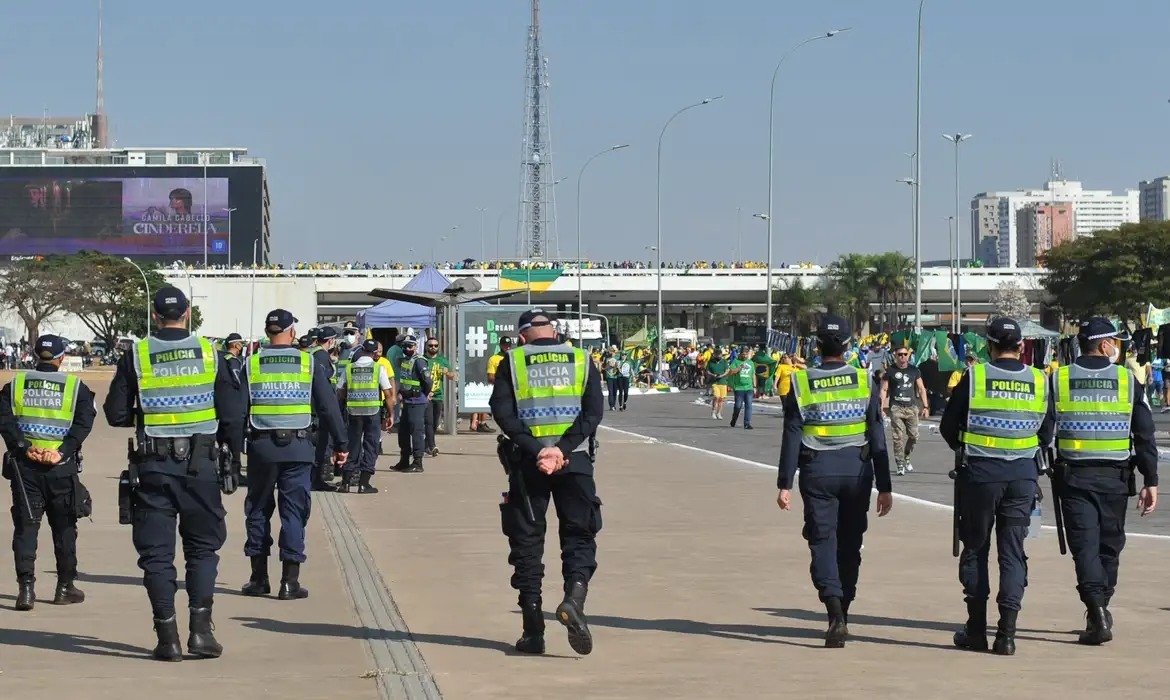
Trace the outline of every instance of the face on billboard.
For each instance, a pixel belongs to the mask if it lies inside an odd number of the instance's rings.
[[[207,253],[215,255],[226,253],[227,237],[228,178],[207,178],[205,191],[203,178],[42,178],[0,179],[0,255],[38,255],[75,253],[81,250],[94,250],[113,255],[202,255],[204,251],[204,231],[206,226]]]

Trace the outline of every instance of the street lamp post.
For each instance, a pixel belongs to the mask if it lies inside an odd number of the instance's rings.
[[[140,273],[144,282],[146,294],[146,314],[145,318],[146,324],[146,334],[149,335],[150,331],[151,303],[151,294],[148,280],[143,269],[136,264],[128,256],[122,259],[136,268]]]
[[[914,242],[915,264],[915,331],[920,333],[922,329],[922,264],[921,241],[921,114],[922,88],[923,19],[923,11],[926,0],[920,0],[917,18],[917,59],[916,82],[915,133],[915,152],[913,184],[915,194],[914,199]]]
[[[224,211],[228,213],[227,236],[227,266],[230,270],[232,264],[231,248],[232,242],[232,213],[238,209],[236,208],[224,208]]]
[[[207,181],[208,173],[208,164],[211,153],[205,152],[200,152],[200,156],[203,162],[203,237],[204,269],[208,269],[208,213],[207,209],[208,185]]]
[[[961,240],[960,232],[961,222],[959,217],[960,205],[960,189],[959,185],[960,167],[960,151],[959,147],[962,142],[972,138],[971,134],[954,133],[956,134],[944,134],[943,137],[954,144],[954,209],[955,229],[954,233],[956,250],[955,255],[956,260],[955,287],[954,292],[956,312],[959,318],[955,325],[955,334],[959,333],[961,329]],[[974,246],[972,246],[972,259],[975,255]]]
[[[768,194],[767,223],[766,298],[766,325],[765,334],[772,329],[772,308],[773,226],[772,222],[773,216],[774,135],[774,111],[776,82],[780,69],[789,57],[796,51],[805,45],[814,41],[830,38],[851,28],[842,28],[811,37],[799,43],[782,56],[776,65],[772,75],[770,90],[769,105],[768,166]]]
[[[956,310],[955,292],[956,286],[955,282],[958,272],[957,266],[955,261],[956,255],[956,242],[955,238],[956,220],[955,216],[947,216],[948,228],[948,243],[949,253],[948,266],[950,274],[950,278],[949,305],[951,309],[952,319],[952,332],[957,334],[955,318]]]
[[[480,261],[482,262],[486,254],[484,234],[484,216],[487,211],[486,208],[481,207],[476,209],[479,214],[479,235],[481,247],[480,254]]]
[[[679,109],[668,119],[662,128],[658,141],[657,156],[656,208],[657,214],[657,244],[654,248],[656,252],[657,262],[657,334],[656,342],[658,355],[662,356],[663,317],[662,280],[662,219],[661,196],[662,172],[662,143],[667,129],[674,120],[683,113],[691,109],[722,99],[722,95],[710,98],[706,98],[698,102]]]
[[[255,239],[253,243],[253,261],[251,285],[251,297],[249,319],[249,343],[255,338],[254,322],[255,318],[255,299],[256,271],[258,263],[258,245],[261,239]]]
[[[577,183],[576,225],[577,231],[577,264],[578,308],[578,347],[582,347],[583,333],[583,287],[582,274],[583,270],[582,259],[581,201],[581,184],[584,173],[589,164],[595,159],[608,153],[628,147],[629,143],[612,146],[593,155],[584,162],[578,174]]]

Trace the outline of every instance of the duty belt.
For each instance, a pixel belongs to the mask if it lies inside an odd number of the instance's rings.
[[[163,459],[172,458],[178,462],[188,462],[187,472],[193,476],[197,471],[196,461],[192,459],[197,450],[206,449],[206,458],[214,460],[216,440],[214,435],[205,435],[201,434],[188,437],[160,438],[145,436],[138,442],[136,452],[139,458],[152,457]]]
[[[299,439],[312,439],[314,434],[312,428],[300,429],[282,429],[264,430],[252,428],[248,433],[248,439],[254,441],[262,437],[266,437],[272,440],[273,443],[279,447],[283,447],[289,445],[294,438]]]

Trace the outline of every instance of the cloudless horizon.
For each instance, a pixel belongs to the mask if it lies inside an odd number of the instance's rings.
[[[528,0],[456,0],[404,3],[363,0],[333,4],[211,0],[186,6],[138,0],[105,0],[105,102],[116,146],[245,147],[268,162],[273,262],[421,260],[431,252],[446,260],[495,255],[497,221],[501,256],[515,255]],[[597,260],[647,259],[655,238],[656,139],[665,120],[680,107],[713,95],[725,98],[679,117],[666,135],[663,154],[663,260],[734,260],[741,230],[743,260],[765,259],[765,225],[751,215],[767,209],[768,87],[778,57],[807,37],[845,26],[853,31],[805,46],[785,64],[776,86],[775,262],[830,262],[843,252],[912,251],[910,188],[896,180],[909,176],[914,140],[916,2],[912,0],[727,0],[718,4],[693,0],[542,0],[542,43],[549,62],[553,169],[556,177],[559,247],[566,257],[576,254],[576,177],[583,160],[613,143],[631,145],[591,164],[582,185],[583,254]],[[1083,0],[988,0],[974,5],[928,0],[924,17],[922,215],[924,259],[947,257],[947,217],[954,213],[953,148],[942,133],[973,133],[962,146],[961,240],[969,241],[969,199],[980,191],[1042,187],[1056,158],[1065,177],[1092,189],[1135,190],[1139,182],[1170,173],[1166,155],[1170,89],[1159,76],[1170,4],[1125,0],[1104,5]],[[47,3],[20,3],[6,9],[0,54],[7,66],[2,111],[19,116],[80,114],[94,109],[97,0],[74,0],[68,13]]]

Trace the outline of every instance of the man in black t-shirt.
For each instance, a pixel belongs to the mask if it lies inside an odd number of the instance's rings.
[[[921,373],[918,368],[910,365],[911,350],[907,348],[899,348],[894,354],[895,365],[886,371],[881,393],[883,409],[891,420],[891,430],[894,449],[894,457],[899,477],[914,469],[908,458],[916,445],[918,435],[918,419],[929,416],[927,394]],[[920,402],[916,406],[915,398]]]

